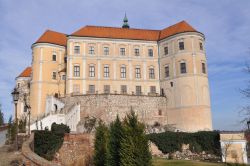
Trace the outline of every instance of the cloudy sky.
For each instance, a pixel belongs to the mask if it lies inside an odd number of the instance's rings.
[[[238,130],[243,128],[239,122],[241,118],[238,113],[241,107],[250,102],[240,94],[239,89],[245,87],[250,77],[244,71],[244,66],[250,55],[250,0],[211,0],[207,1],[195,0],[154,0],[150,1],[138,0],[88,0],[90,1],[81,0],[0,0],[0,101],[6,120],[13,112],[13,107],[11,103],[11,90],[14,86],[15,82],[15,77],[27,66],[31,66],[31,46],[47,28],[49,29],[69,34],[86,25],[121,26],[125,11],[128,17],[131,28],[162,29],[183,20],[185,20],[198,30],[204,33],[206,37],[206,45],[211,96],[211,103],[214,129],[229,130]]]

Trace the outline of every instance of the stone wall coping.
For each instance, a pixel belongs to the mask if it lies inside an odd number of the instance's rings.
[[[27,159],[25,160],[29,160],[32,163],[36,165],[43,166],[59,166],[59,164],[53,163],[41,157],[32,151],[31,148],[32,144],[34,140],[34,133],[31,133],[31,135],[29,139],[23,143],[22,148],[22,155]]]

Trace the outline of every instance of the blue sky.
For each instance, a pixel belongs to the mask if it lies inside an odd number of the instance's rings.
[[[249,103],[249,99],[244,99],[238,89],[245,87],[250,78],[244,71],[244,63],[249,60],[250,52],[250,0],[211,0],[207,1],[195,0],[156,0],[152,1],[136,0],[93,0],[89,1],[81,0],[21,0],[0,0],[0,101],[6,120],[13,112],[13,107],[11,103],[11,90],[14,86],[15,78],[25,67],[31,65],[31,46],[47,28],[49,29],[69,34],[86,25],[121,26],[125,11],[126,11],[131,28],[162,29],[183,20],[185,20],[198,30],[205,34],[209,76],[213,122],[214,129],[229,130],[238,130],[243,128],[239,122],[241,118],[238,113],[241,107]]]

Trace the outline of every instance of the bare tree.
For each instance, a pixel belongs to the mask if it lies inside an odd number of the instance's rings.
[[[242,118],[241,123],[245,123],[244,124],[248,121],[250,121],[250,105],[246,105],[242,107],[240,111],[240,115]],[[247,84],[246,88],[240,89],[241,94],[247,99],[250,99],[250,78],[247,83]],[[250,64],[248,63],[246,63],[245,66],[246,66],[244,70],[246,73],[250,75]]]

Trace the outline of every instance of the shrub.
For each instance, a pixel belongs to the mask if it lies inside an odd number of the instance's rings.
[[[209,153],[212,153],[219,156],[220,152],[219,132],[215,131],[205,131],[193,133],[178,132],[174,132],[166,131],[168,132],[160,133],[153,133],[148,135],[148,138],[157,145],[160,150],[164,153],[168,153],[177,151],[181,151],[181,148],[182,144],[189,144],[190,146],[190,150],[197,152],[205,151]]]
[[[51,131],[45,130],[39,130],[35,131],[34,136],[34,151],[40,156],[48,160],[52,160],[54,156],[54,155],[60,148],[63,142],[63,138],[65,133],[69,133],[70,131],[69,127],[63,124],[59,124],[53,123],[51,127]]]

